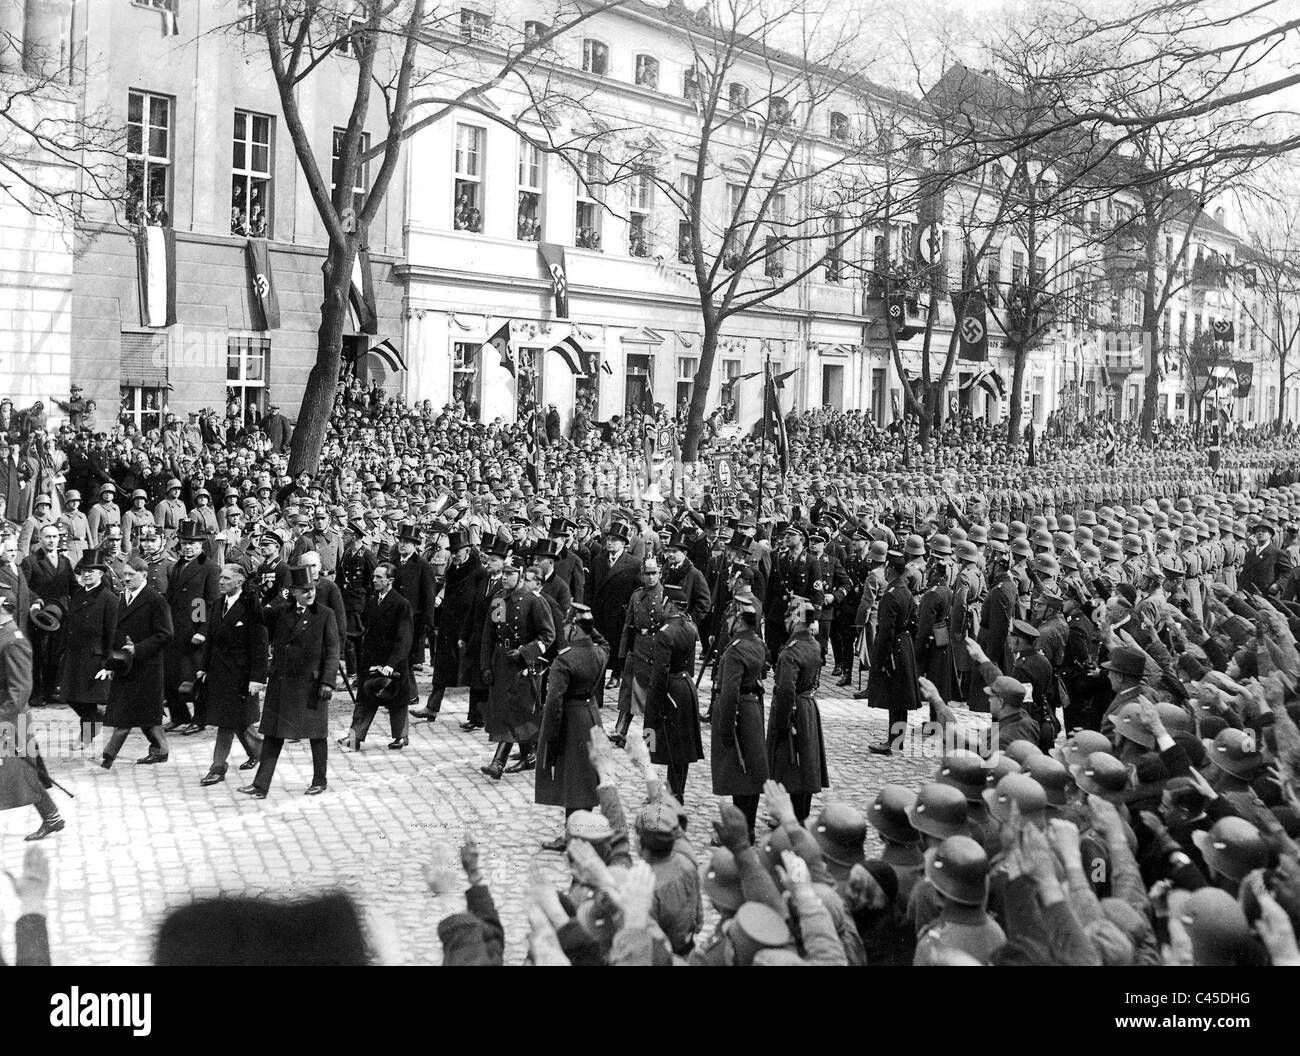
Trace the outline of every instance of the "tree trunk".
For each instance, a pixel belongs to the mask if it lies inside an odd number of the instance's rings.
[[[923,413],[919,415],[919,424],[917,441],[923,455],[929,453],[932,434],[938,415],[938,404],[941,390],[939,384],[932,382],[923,395],[922,401]]]
[[[1286,368],[1287,356],[1286,352],[1278,351],[1278,400],[1276,422],[1276,428],[1280,431],[1284,425],[1286,414],[1286,384],[1287,372]]]
[[[1023,381],[1026,365],[1028,349],[1024,347],[1015,347],[1013,351],[1013,368],[1010,397],[1010,403],[1007,426],[1007,449],[1014,449],[1020,445],[1023,411]]]
[[[1153,435],[1154,422],[1158,400],[1159,377],[1157,371],[1153,370],[1147,374],[1144,383],[1144,394],[1141,415],[1141,437],[1144,442],[1149,442]],[[1153,359],[1157,353],[1153,352]]]
[[[348,316],[348,300],[355,247],[331,243],[323,269],[323,299],[316,360],[309,374],[299,410],[290,449],[289,474],[296,477],[301,472],[317,472],[336,393],[341,361],[343,329]]]
[[[689,407],[687,427],[681,453],[683,464],[698,461],[698,452],[709,395],[709,386],[717,348],[717,329],[706,320],[702,339],[699,367],[694,377],[692,396]],[[766,385],[766,375],[764,371],[762,384]]]

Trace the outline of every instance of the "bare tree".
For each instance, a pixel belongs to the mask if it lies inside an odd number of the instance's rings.
[[[1211,396],[1236,382],[1235,374],[1229,369],[1233,364],[1231,346],[1218,340],[1207,330],[1195,335],[1188,344],[1175,346],[1173,354],[1179,364],[1190,403],[1189,411],[1193,420],[1200,421],[1205,403]]]
[[[290,453],[290,472],[317,469],[339,375],[353,264],[366,239],[366,230],[384,205],[406,138],[459,107],[516,127],[525,113],[501,114],[486,103],[490,92],[510,82],[527,100],[525,111],[544,129],[551,124],[550,110],[572,100],[557,96],[552,45],[575,26],[628,0],[583,5],[559,0],[549,23],[491,25],[453,9],[434,10],[429,0],[256,0],[253,16],[276,83],[285,124],[313,205],[323,224],[328,242],[323,274],[323,295],[316,359],[308,377]],[[327,59],[343,48],[356,59],[355,90],[331,171],[331,158],[318,156],[298,98],[314,79],[338,75]],[[368,120],[374,107],[382,107],[385,132],[368,152],[363,149]],[[362,165],[378,160],[359,211],[351,193]],[[548,150],[557,149],[546,137],[529,139]]]
[[[653,253],[695,289],[703,332],[682,453],[685,462],[697,457],[720,334],[730,319],[759,307],[789,303],[813,275],[851,288],[860,275],[860,259],[853,247],[887,212],[881,139],[870,113],[907,101],[861,78],[862,48],[856,25],[845,24],[834,4],[811,0],[773,6],[754,0],[718,0],[704,16],[671,6],[664,14],[690,42],[693,59],[685,89],[696,110],[682,128],[655,128],[624,140],[608,174],[609,183],[648,184],[673,207],[673,229],[656,233]]]
[[[1239,281],[1233,288],[1244,320],[1251,333],[1238,335],[1238,340],[1251,351],[1260,350],[1262,362],[1272,360],[1277,372],[1277,403],[1275,421],[1280,429],[1286,417],[1286,400],[1288,389],[1300,373],[1292,357],[1300,346],[1300,235],[1300,205],[1287,193],[1273,199],[1248,228],[1248,242],[1239,256]]]
[[[123,198],[122,163],[125,141],[120,123],[104,113],[84,113],[70,79],[77,58],[66,49],[51,55],[0,31],[0,76],[0,193],[31,214],[54,218],[70,230],[83,218],[87,203],[107,203],[117,209]]]

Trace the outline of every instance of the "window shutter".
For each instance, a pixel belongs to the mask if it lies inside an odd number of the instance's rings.
[[[167,361],[168,357],[168,335],[163,333],[122,332],[121,337],[121,384],[130,386],[151,387],[165,387],[168,381]]]

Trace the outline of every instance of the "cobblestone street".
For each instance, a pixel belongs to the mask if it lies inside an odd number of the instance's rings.
[[[244,757],[236,744],[226,782],[210,788],[198,787],[211,756],[213,733],[170,738],[170,761],[164,765],[133,766],[148,746],[136,732],[111,772],[92,768],[79,758],[50,760],[51,773],[77,797],[54,793],[69,827],[43,843],[52,865],[50,936],[55,964],[111,965],[148,963],[154,931],[165,909],[199,895],[223,893],[285,897],[339,887],[393,920],[405,964],[437,964],[441,955],[436,922],[464,906],[461,891],[438,898],[430,894],[420,874],[434,840],[457,844],[466,828],[474,832],[482,849],[484,872],[507,928],[507,963],[519,963],[525,953],[525,899],[530,867],[536,861],[558,885],[566,873],[561,856],[539,850],[538,842],[560,831],[561,810],[534,806],[532,773],[493,782],[478,772],[490,755],[483,732],[462,733],[457,726],[465,716],[466,690],[451,691],[437,724],[413,723],[409,749],[389,752],[382,714],[363,753],[347,755],[331,743],[328,793],[317,798],[301,795],[310,781],[310,756],[305,743],[286,745],[269,799],[255,802],[234,791],[251,776],[235,769]],[[868,754],[867,745],[883,736],[886,715],[833,686],[826,667],[820,697],[833,794],[866,809],[880,785],[891,781],[916,786],[935,770],[936,756],[915,751],[884,758]],[[714,807],[707,762],[692,767],[687,798],[697,847],[708,844]],[[21,837],[37,825],[35,811],[22,809],[0,813],[0,868],[17,871],[25,848]],[[642,790],[620,752],[624,804],[630,813],[641,800]],[[333,736],[344,733],[351,707],[345,693],[334,696]],[[37,712],[42,721],[73,726],[73,715],[63,708]],[[17,908],[8,883],[2,883],[0,908],[11,923]],[[614,710],[603,711],[606,728],[612,727]],[[4,954],[13,955],[6,933]]]

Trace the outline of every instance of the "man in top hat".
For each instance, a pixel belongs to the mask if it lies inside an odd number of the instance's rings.
[[[889,724],[885,740],[868,748],[873,754],[890,755],[895,742],[900,742],[906,733],[908,712],[919,706],[916,660],[912,632],[915,622],[916,602],[904,579],[907,569],[905,556],[897,551],[890,551],[886,567],[887,585],[879,603],[877,630],[874,637],[867,697],[872,707],[887,709]]]
[[[435,633],[432,664],[432,686],[426,707],[413,709],[411,715],[432,722],[436,720],[447,688],[466,684],[467,678],[463,628],[466,614],[472,604],[474,587],[478,581],[481,563],[467,533],[461,530],[452,530],[448,536],[448,550],[451,556],[436,600]]]
[[[164,653],[173,637],[173,623],[167,601],[147,584],[147,564],[138,557],[127,558],[123,572],[124,586],[113,639],[113,648],[98,676],[110,681],[109,695],[104,722],[113,731],[106,741],[100,766],[102,770],[111,769],[132,728],[139,728],[150,745],[148,753],[137,764],[160,764],[168,761],[169,753],[163,725],[164,683]]]
[[[557,552],[555,559],[555,575],[567,586],[571,599],[581,599],[585,595],[586,571],[583,557],[574,550],[573,542],[576,529],[575,523],[563,516],[552,519],[549,529],[549,538],[556,544]]]
[[[59,530],[56,524],[47,524],[41,530],[37,545],[23,560],[21,569],[30,587],[33,611],[48,604],[50,608],[49,617],[62,616],[61,604],[71,595],[74,586],[72,567],[67,558],[59,553]],[[31,706],[59,702],[58,685],[58,669],[63,639],[60,627],[54,626],[47,620],[29,619],[32,666]]]
[[[597,774],[589,759],[589,741],[592,730],[601,728],[598,695],[608,660],[608,646],[595,629],[589,607],[573,602],[566,618],[563,634],[566,642],[548,671],[545,700],[538,734],[535,776],[535,803],[563,807],[567,817],[576,811],[593,809],[598,803]],[[542,843],[543,850],[564,851],[566,843],[564,836]]]
[[[87,525],[89,533],[89,546],[98,548],[106,537],[108,526],[121,525],[121,512],[115,501],[116,493],[116,486],[110,482],[104,482],[99,488],[99,501],[87,512]]]
[[[79,562],[82,555],[90,545],[90,531],[87,518],[81,507],[82,498],[80,492],[74,489],[70,489],[64,494],[63,511],[56,522],[66,529],[66,554],[69,561],[74,567]]]
[[[199,784],[205,788],[225,780],[229,752],[236,736],[248,755],[240,770],[250,770],[257,765],[261,749],[261,740],[251,726],[258,720],[259,698],[267,679],[268,635],[262,610],[254,591],[245,592],[247,573],[240,564],[226,563],[221,569],[218,582],[221,596],[210,612],[201,652],[201,669],[195,674],[195,682],[200,683],[206,720],[217,730],[210,769]]]
[[[170,612],[173,634],[165,650],[166,694],[170,721],[166,729],[184,734],[200,732],[204,725],[203,715],[192,715],[189,703],[180,692],[182,682],[192,685],[200,665],[209,616],[220,595],[219,578],[221,568],[205,554],[206,534],[199,523],[187,519],[180,526],[177,538],[180,554],[168,578],[168,588],[165,596]]]
[[[412,671],[423,666],[425,636],[432,640],[436,632],[435,620],[437,613],[437,586],[435,574],[429,562],[420,555],[419,551],[423,544],[423,535],[418,526],[411,523],[403,523],[397,532],[397,560],[393,561],[396,571],[395,588],[411,604],[414,632],[411,651]]]
[[[808,599],[796,596],[788,603],[784,616],[787,637],[778,655],[766,745],[769,775],[788,790],[796,818],[802,823],[810,813],[812,796],[829,785],[821,722],[815,695],[819,683],[821,664],[820,649],[815,639],[817,607]]]
[[[688,556],[689,547],[680,529],[673,527],[666,533],[661,577],[665,586],[681,586],[686,593],[686,614],[696,626],[698,632],[703,634],[711,604],[711,594],[709,585],[701,571],[692,564]]]
[[[289,574],[290,599],[277,601],[264,609],[271,641],[271,653],[265,703],[259,729],[264,741],[257,773],[250,785],[239,788],[239,792],[260,799],[266,799],[285,740],[309,739],[314,773],[306,795],[318,795],[327,790],[328,712],[341,653],[335,616],[327,607],[316,603],[316,584],[305,567],[293,566]]]
[[[641,564],[626,552],[630,536],[629,527],[621,522],[613,522],[604,535],[604,554],[594,553],[592,557],[591,574],[587,581],[585,604],[592,609],[596,630],[610,643],[619,641],[627,610],[632,595],[637,588]],[[608,684],[610,688],[617,688],[621,676],[615,668]]]
[[[345,750],[360,751],[379,707],[388,706],[392,738],[389,749],[400,750],[409,744],[407,721],[408,702],[414,692],[408,684],[414,680],[409,668],[410,642],[413,635],[413,620],[409,602],[393,588],[395,569],[390,562],[382,562],[376,567],[373,579],[374,591],[368,600],[363,620],[363,632],[358,649],[359,666],[357,698],[348,734],[338,741]]]

